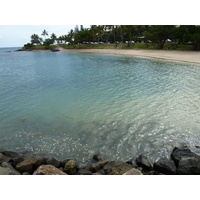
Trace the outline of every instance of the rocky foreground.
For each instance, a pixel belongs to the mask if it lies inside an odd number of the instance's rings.
[[[135,160],[130,160],[126,162],[113,161],[105,160],[99,155],[94,155],[90,163],[77,163],[77,161],[73,159],[68,159],[60,161],[54,158],[50,157],[40,158],[42,157],[28,157],[20,153],[10,151],[6,151],[0,152],[0,175],[200,175],[200,156],[193,152],[187,147],[183,146],[184,147],[175,147],[172,152],[169,159],[165,158],[160,159],[154,163],[151,163],[150,159],[143,155],[138,156]]]

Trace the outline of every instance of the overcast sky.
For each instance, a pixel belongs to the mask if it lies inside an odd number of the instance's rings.
[[[72,28],[73,30],[76,25],[0,25],[0,47],[21,47],[25,44],[29,42],[30,42],[30,36],[35,33],[42,37],[41,34],[44,29],[48,32],[49,36],[50,35],[53,33],[55,33],[57,37],[58,36],[64,35],[68,33]],[[89,27],[89,25],[84,25],[85,28]]]

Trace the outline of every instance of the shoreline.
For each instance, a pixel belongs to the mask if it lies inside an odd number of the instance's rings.
[[[128,49],[130,50],[124,49],[66,49],[60,48],[58,49],[62,52],[71,52],[86,53],[105,54],[110,55],[108,54],[115,55],[131,57],[147,58],[150,59],[160,60],[183,63],[200,64],[200,51],[188,51],[168,50],[138,50]]]
[[[22,153],[10,151],[0,151],[0,175],[200,175],[200,156],[192,151],[186,146],[174,147],[171,153],[170,158],[159,158],[154,164],[146,155],[139,155],[135,158],[132,159],[125,162],[118,161],[108,160],[103,159],[101,155],[95,154],[88,163],[78,163],[76,158],[67,158],[64,160],[58,160],[53,157],[37,157],[39,156],[29,157]],[[197,145],[196,148],[200,148]]]

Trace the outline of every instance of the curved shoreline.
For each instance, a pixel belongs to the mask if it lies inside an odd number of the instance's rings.
[[[196,64],[200,64],[200,51],[188,51],[168,50],[139,50],[129,49],[131,50],[123,49],[67,49],[59,48],[60,51],[65,52],[71,52],[86,53],[105,54],[119,55],[121,56],[136,57],[147,58],[159,60],[164,60],[174,62],[189,63]]]

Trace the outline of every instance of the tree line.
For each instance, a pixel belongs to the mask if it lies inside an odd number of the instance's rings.
[[[54,33],[50,34],[45,30],[41,33],[42,38],[37,34],[31,35],[31,42],[23,46],[26,47],[37,45],[42,45],[48,48],[52,44],[60,44],[64,42],[64,44],[85,44],[93,42],[100,43],[124,43],[128,41],[128,43],[131,47],[132,43],[129,41],[141,42],[145,43],[147,48],[150,42],[158,44],[159,48],[162,49],[164,48],[164,44],[168,41],[171,41],[174,45],[183,44],[191,44],[194,50],[200,50],[200,26],[196,25],[179,25],[181,26],[173,25],[91,25],[90,28],[84,28],[82,25],[80,29],[77,26],[74,30],[72,29],[65,35],[58,36]]]

